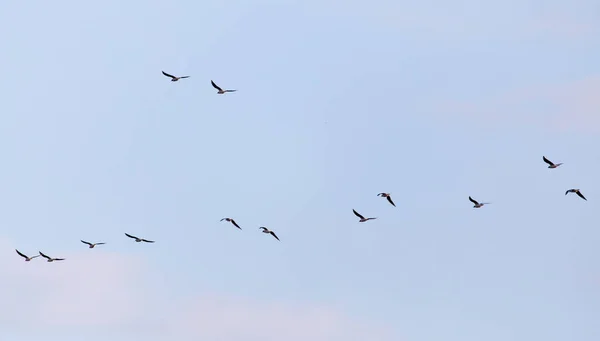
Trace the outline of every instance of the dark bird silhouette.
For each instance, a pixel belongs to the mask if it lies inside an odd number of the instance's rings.
[[[234,92],[238,90],[224,90],[220,87],[215,84],[214,81],[211,80],[211,83],[214,88],[218,90],[217,94],[224,94],[228,92]]]
[[[169,74],[163,71],[162,70],[162,74],[168,77],[170,77],[172,82],[175,82],[181,79],[189,78],[191,76],[185,76],[177,77]]]
[[[384,198],[387,198],[388,202],[395,207],[396,206],[392,200],[391,197],[390,193],[379,193],[378,196],[380,196]]]
[[[473,199],[469,196],[469,200],[473,203],[474,203],[474,208],[480,208],[487,204],[491,204],[489,203],[480,203]]]
[[[276,239],[279,241],[279,239],[275,233],[271,230],[267,229],[269,228],[263,227],[259,227],[259,229],[261,229],[263,233],[270,234]]]
[[[353,209],[353,212],[356,216],[360,218],[359,222],[365,222],[369,220],[373,220],[378,218],[374,217],[366,218]]]
[[[29,257],[25,255],[16,249],[15,250],[16,252],[28,262],[37,257],[39,257],[39,255],[34,255],[36,256]]]
[[[549,160],[544,156],[543,157],[543,161],[547,163],[548,164],[549,164],[548,168],[552,168],[550,169],[556,168],[563,164],[564,163],[559,163],[555,164]]]
[[[154,243],[154,241],[148,240],[141,238],[139,238],[135,236],[125,233],[126,236],[130,238],[135,239],[136,242],[143,242],[150,243]]]
[[[61,261],[66,259],[63,258],[53,258],[46,255],[41,252],[38,253],[43,257],[47,259],[47,262]]]
[[[236,227],[241,230],[242,230],[240,226],[231,218],[223,218],[219,221],[225,221],[223,220],[230,222]]]
[[[570,189],[566,191],[565,194],[566,196],[569,193],[575,193],[581,198],[587,201],[587,200],[584,196],[580,191],[579,189]]]
[[[92,243],[85,241],[81,240],[81,242],[88,245],[90,249],[93,248],[98,245],[103,245],[106,243],[102,242],[96,243]]]

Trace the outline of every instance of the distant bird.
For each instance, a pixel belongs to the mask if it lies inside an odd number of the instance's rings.
[[[543,161],[547,163],[548,164],[549,164],[548,168],[552,168],[550,169],[556,168],[563,164],[564,163],[559,163],[555,164],[549,160],[544,156],[543,157]]]
[[[394,206],[394,207],[396,206],[392,200],[391,197],[390,193],[380,193],[376,195],[380,196],[384,198],[387,198],[388,202]]]
[[[141,242],[154,243],[154,241],[152,241],[136,237],[132,235],[126,233],[124,234],[130,238],[135,239],[136,242]]]
[[[480,208],[487,204],[491,204],[489,203],[480,203],[473,199],[469,196],[469,200],[473,203],[474,203],[474,208]]]
[[[185,76],[177,77],[169,74],[163,71],[162,70],[162,74],[168,77],[170,77],[172,82],[178,81],[178,80],[186,78],[188,78],[191,76]]]
[[[228,92],[234,92],[238,90],[224,90],[215,84],[214,81],[211,80],[211,83],[214,88],[218,90],[217,94],[224,94]]]
[[[82,243],[89,245],[89,248],[93,248],[98,245],[102,245],[106,244],[104,242],[96,243],[90,243],[86,241],[81,240]]]
[[[236,227],[241,230],[242,230],[240,226],[231,218],[224,218],[219,221],[225,221],[223,220],[230,222]]]
[[[358,217],[360,218],[359,222],[365,222],[369,220],[372,220],[377,219],[376,217],[366,218],[357,212],[353,209],[353,213]]]
[[[24,260],[28,262],[37,257],[39,257],[39,255],[34,255],[36,256],[29,257],[25,255],[16,249],[15,250],[18,254],[24,258],[26,259]]]
[[[269,228],[263,227],[259,227],[259,229],[261,229],[263,233],[271,234],[271,235],[279,241],[279,239],[275,233],[271,230],[267,229]]]
[[[61,261],[66,259],[63,258],[53,258],[46,255],[41,252],[38,253],[43,257],[47,259],[47,262]]]
[[[587,200],[580,191],[579,189],[570,189],[566,191],[565,194],[566,196],[569,193],[576,193],[578,196],[587,201]]]

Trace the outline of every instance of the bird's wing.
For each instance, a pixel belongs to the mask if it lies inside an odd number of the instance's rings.
[[[91,246],[92,244],[88,242],[81,240],[82,243],[86,244]]]
[[[238,90],[228,89],[230,90],[225,90],[225,92],[235,92]]]
[[[14,250],[21,256],[25,258],[29,258],[28,257],[16,249]]]
[[[162,74],[166,76],[175,79],[173,78],[177,78],[176,77],[167,73],[163,71],[162,70]]]
[[[144,242],[150,243],[154,243],[154,241],[144,239],[140,239]]]
[[[265,227],[259,227],[259,229],[263,230],[263,231],[268,229]]]
[[[215,84],[214,81],[211,80],[211,83],[213,87],[220,91],[223,91],[220,87]]]
[[[239,225],[232,219],[231,221],[233,225],[239,229],[241,229]]]
[[[40,256],[38,255],[36,255],[28,258],[32,259]]]
[[[188,78],[191,76],[182,76],[178,78],[184,79],[182,78]]]
[[[97,243],[94,245],[102,245],[107,244],[103,242],[99,242],[101,243]]]
[[[392,200],[390,195],[389,197],[388,195],[387,200],[395,207],[396,206]]]
[[[543,161],[550,165],[554,165],[553,162],[552,162],[549,160],[544,156],[543,157]]]
[[[223,218],[219,221],[223,221],[227,219],[228,218]]]
[[[54,261],[62,261],[66,259],[63,258],[54,258]]]
[[[469,200],[476,205],[480,204],[469,196]]]
[[[272,231],[269,233],[275,237],[273,238],[276,238],[279,242],[279,239],[276,234]]]
[[[40,251],[39,254],[43,257],[47,259],[51,259],[51,258],[44,254]]]
[[[567,190],[565,193],[566,196],[569,192],[572,192],[572,190]]]
[[[353,209],[353,213],[358,217],[361,219],[365,219],[364,216],[361,215]]]
[[[583,199],[587,201],[587,200],[580,191],[577,191],[576,194]]]
[[[377,196],[382,196],[386,193],[381,192],[383,193],[378,193]]]
[[[134,239],[138,239],[138,238],[134,236],[127,233],[124,234],[130,238]]]

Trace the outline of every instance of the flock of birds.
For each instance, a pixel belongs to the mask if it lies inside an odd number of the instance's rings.
[[[17,249],[15,249],[16,253],[22,257],[28,262],[37,257],[43,256],[48,262],[61,261],[65,260],[65,258],[55,258],[38,251],[39,255],[29,256],[25,255]],[[217,90],[217,94],[223,94],[237,91],[238,90],[227,89],[223,89],[216,84],[211,79],[211,85]],[[353,209],[353,213],[359,218],[359,222],[365,222],[377,219],[377,217],[369,217],[367,218]],[[468,200],[474,204],[473,208],[480,208],[491,203],[485,202],[479,202],[470,196],[469,196]],[[175,76],[162,71],[163,75],[170,78],[173,83],[182,79],[188,78],[191,76]],[[279,238],[274,231],[267,228],[267,227],[262,226],[258,228],[265,234],[269,234],[279,241]],[[548,168],[553,169],[557,168],[564,163],[554,163],[544,156],[542,157],[543,161],[549,165]],[[154,241],[142,238],[126,233],[125,234],[126,236],[133,239],[137,242],[154,243]],[[390,193],[383,192],[376,195],[386,199],[391,205],[396,206],[391,197]],[[587,201],[586,197],[581,193],[580,189],[568,189],[564,194],[574,193],[583,199]],[[103,242],[92,243],[82,240],[81,241],[82,243],[87,245],[91,250],[97,246],[107,244]],[[227,217],[219,220],[229,222],[237,228],[243,230],[234,219]]]

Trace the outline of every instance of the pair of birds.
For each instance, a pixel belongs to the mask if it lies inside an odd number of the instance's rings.
[[[50,257],[41,252],[39,252],[39,255],[32,256],[30,257],[20,252],[19,250],[15,249],[16,252],[21,256],[28,262],[37,257],[41,256],[47,259],[47,262],[61,261],[66,259],[63,258],[56,258]]]
[[[549,165],[548,168],[553,169],[558,167],[564,163],[556,163],[556,164],[549,160],[544,156],[543,157],[543,161],[547,163]],[[581,198],[587,201],[587,200],[581,192],[580,189],[570,189],[566,191],[565,194],[566,195],[569,193],[574,193],[578,195]]]
[[[358,213],[355,209],[353,209],[353,213],[359,218],[359,222],[365,222],[371,220],[377,219],[377,217],[372,217],[366,218],[362,215]],[[396,206],[391,197],[391,195],[392,194],[383,192],[376,195],[379,196],[383,198],[386,198],[389,203],[395,207],[397,207]]]
[[[265,227],[259,227],[259,229],[261,229],[263,233],[269,234],[279,241],[279,239],[275,232]],[[236,223],[234,219],[227,217],[225,218],[223,218],[219,221],[225,221],[230,222],[236,227],[241,230],[243,229]]]
[[[218,90],[217,94],[224,94],[228,92],[234,92],[238,90],[233,90],[229,89],[225,90],[220,87],[214,83],[215,82],[211,80],[211,83],[214,88]],[[177,77],[169,74],[163,71],[162,70],[163,75],[164,75],[171,78],[171,81],[174,82],[178,81],[181,79],[189,78],[191,76],[183,76]]]

